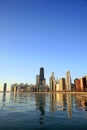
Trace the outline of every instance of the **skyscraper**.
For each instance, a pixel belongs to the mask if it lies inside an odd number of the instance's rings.
[[[55,91],[56,80],[55,79],[54,72],[52,72],[52,73],[49,80],[50,87],[50,91]]]
[[[46,87],[46,79],[44,77],[44,68],[42,68],[44,67],[40,68],[40,74],[38,75],[36,75],[36,83],[37,91],[45,91]]]
[[[40,85],[43,85],[44,75],[44,68],[40,68]]]
[[[36,85],[39,86],[40,82],[40,75],[36,75]]]
[[[6,92],[7,84],[5,82],[4,85],[3,92]]]
[[[71,91],[71,80],[70,71],[67,71],[66,74],[66,91]]]
[[[61,78],[59,81],[59,91],[63,91],[65,88],[65,78]]]

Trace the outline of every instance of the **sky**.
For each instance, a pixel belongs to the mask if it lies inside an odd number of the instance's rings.
[[[57,78],[65,77],[65,75],[68,70],[71,72],[71,77],[73,81],[75,78],[79,78],[85,75],[87,75],[87,63],[86,59],[87,53],[87,0],[0,0],[0,84],[5,82],[8,83],[22,83],[35,84],[36,82],[36,75],[39,74],[40,67],[44,67],[44,71],[46,80],[47,80],[47,84],[49,84],[49,78],[51,74],[51,72],[54,72],[55,78],[59,77]]]

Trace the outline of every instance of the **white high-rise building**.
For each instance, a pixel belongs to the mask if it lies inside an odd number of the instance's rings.
[[[36,85],[39,86],[40,84],[40,75],[36,75]]]
[[[55,86],[56,88],[55,84],[56,86],[56,80],[55,79],[54,72],[52,72],[49,80],[50,90],[51,91],[56,91]]]
[[[66,91],[71,91],[71,80],[70,71],[67,71],[66,74]]]

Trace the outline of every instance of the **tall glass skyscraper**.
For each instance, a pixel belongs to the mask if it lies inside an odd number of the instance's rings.
[[[40,85],[44,84],[43,83],[44,77],[44,68],[40,68]]]
[[[49,88],[46,87],[46,79],[44,77],[44,68],[42,66],[40,69],[39,75],[36,75],[36,81],[37,91],[44,91]]]

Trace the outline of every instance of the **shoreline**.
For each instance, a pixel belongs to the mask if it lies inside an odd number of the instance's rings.
[[[87,92],[77,92],[73,91],[75,92],[69,91],[70,92],[64,91],[66,92],[63,91],[61,91],[57,92],[59,91],[53,92],[47,91],[49,92],[45,91],[47,92],[43,91],[33,92],[34,91],[26,92],[28,91],[24,92],[14,92],[13,90],[13,93],[58,93],[69,94],[67,93],[74,94],[87,94]],[[5,91],[7,92],[0,91],[0,93],[10,93],[12,91]]]

